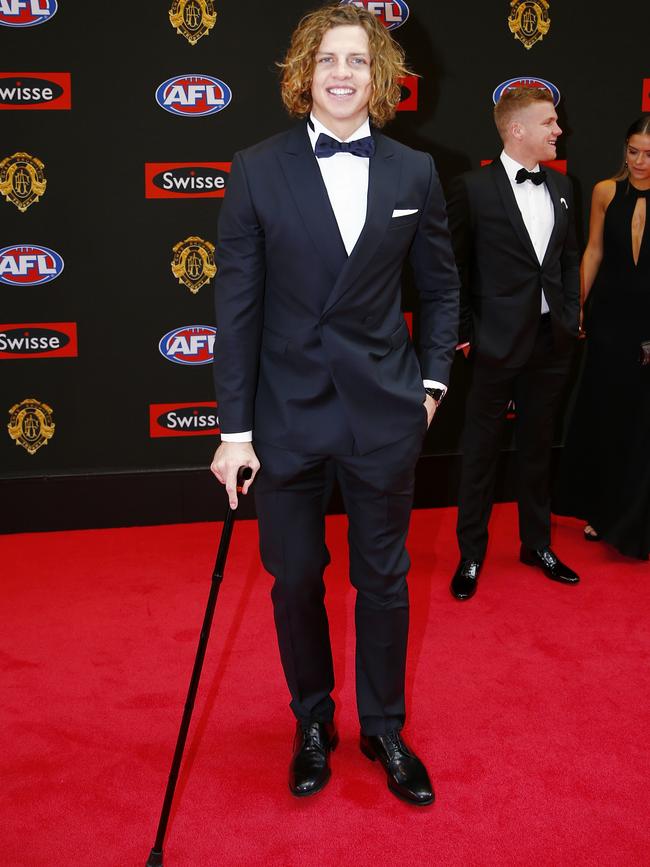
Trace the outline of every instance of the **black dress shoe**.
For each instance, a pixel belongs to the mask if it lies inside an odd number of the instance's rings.
[[[538,549],[531,549],[522,545],[520,552],[520,559],[522,563],[540,568],[548,578],[566,584],[575,584],[579,583],[579,576],[571,569],[560,561],[554,553],[549,547]]]
[[[373,761],[379,759],[387,774],[387,781],[389,789],[400,798],[414,805],[427,805],[432,803],[434,799],[433,789],[425,767],[418,757],[405,745],[398,729],[383,735],[371,736],[361,735],[360,746],[362,753]]]
[[[479,573],[482,565],[482,561],[469,559],[461,559],[451,582],[450,588],[452,595],[460,601],[464,601],[472,597],[476,591],[478,578]]]
[[[313,794],[321,790],[327,783],[331,775],[329,756],[330,752],[335,749],[338,743],[338,735],[333,723],[313,722],[307,725],[303,725],[298,721],[294,741],[294,751],[290,765],[289,786],[292,793],[296,796],[301,797]]]

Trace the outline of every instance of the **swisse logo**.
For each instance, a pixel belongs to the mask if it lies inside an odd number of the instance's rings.
[[[169,332],[162,337],[159,343],[159,351],[169,361],[180,364],[189,365],[201,365],[211,363],[213,358],[213,351],[216,332],[216,327],[202,325],[179,327]]]
[[[71,106],[71,73],[35,72],[0,72],[0,110],[69,110]]]
[[[548,90],[552,97],[555,107],[559,104],[561,96],[558,88],[552,83],[544,79],[531,77],[521,77],[517,78],[512,78],[502,83],[496,87],[493,93],[493,101],[496,105],[504,91],[520,87],[534,87]]]
[[[380,0],[341,0],[340,5],[354,5],[358,7],[366,9],[380,19],[387,29],[396,29],[406,22],[409,16],[409,8],[403,0],[387,0],[387,2],[380,2]]]
[[[33,245],[16,245],[0,249],[0,282],[13,286],[33,286],[49,282],[55,279],[62,273],[64,266],[63,258],[57,253],[49,248]]]
[[[414,75],[411,75],[400,78],[398,81],[401,91],[401,98],[396,107],[396,111],[416,111],[418,107],[418,76]]]
[[[58,7],[57,0],[0,0],[0,25],[15,27],[28,27],[47,22],[54,16]]]
[[[44,358],[57,357],[74,357],[78,356],[77,345],[77,333],[76,322],[56,322],[54,323],[21,323],[0,325],[0,359]]]
[[[198,403],[150,404],[150,437],[193,436],[215,435],[219,433],[219,422],[215,402],[202,402]]]
[[[232,98],[232,93],[229,87],[223,82],[211,76],[199,74],[188,74],[168,79],[157,88],[155,96],[157,102],[163,109],[177,115],[194,117],[211,115],[220,111],[228,106]]]
[[[209,163],[145,163],[145,198],[220,198],[224,196],[228,177],[231,167],[231,162],[213,162]]]

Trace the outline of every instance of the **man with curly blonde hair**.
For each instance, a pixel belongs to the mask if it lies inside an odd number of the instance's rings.
[[[426,769],[401,738],[405,717],[404,686],[408,623],[407,556],[405,545],[413,494],[414,470],[425,432],[444,393],[457,340],[458,282],[447,226],[444,200],[432,159],[382,135],[377,129],[393,117],[400,94],[398,80],[406,71],[403,52],[375,16],[353,5],[329,4],[301,20],[282,65],[282,96],[288,111],[302,120],[294,128],[235,155],[220,219],[217,249],[215,379],[222,436],[211,469],[226,488],[232,508],[237,507],[236,474],[240,467],[252,468],[263,564],[275,578],[272,596],[281,658],[297,723],[289,783],[294,796],[312,795],[330,779],[330,753],[337,744],[332,694],[334,679],[322,575],[328,563],[324,517],[330,480],[337,477],[349,520],[350,578],[356,590],[356,682],[362,753],[383,765],[391,791],[414,805],[431,804],[433,792]],[[409,257],[420,296],[420,358],[416,356],[401,309],[401,271]]]

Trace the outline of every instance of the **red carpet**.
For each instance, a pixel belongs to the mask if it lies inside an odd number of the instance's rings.
[[[236,525],[165,850],[165,867],[366,865],[374,867],[410,865],[590,865],[622,867],[650,864],[648,804],[650,565],[623,558],[606,546],[584,544],[577,521],[557,519],[554,548],[584,576],[578,588],[565,587],[518,563],[514,506],[495,509],[490,552],[475,599],[463,605],[450,598],[448,582],[457,560],[453,509],[415,512],[409,546],[412,558],[407,736],[429,767],[438,798],[433,807],[416,810],[389,794],[381,770],[358,753],[353,685],[353,594],[345,578],[345,520],[336,516],[327,526],[334,561],[328,573],[328,600],[338,681],[336,696],[342,743],[333,758],[333,779],[325,791],[311,799],[293,800],[285,785],[293,725],[275,643],[269,595],[270,580],[258,563],[255,522]],[[1,645],[3,746],[0,863],[5,867],[144,867],[153,839],[208,591],[217,537],[215,525],[195,525],[0,537],[3,625]]]

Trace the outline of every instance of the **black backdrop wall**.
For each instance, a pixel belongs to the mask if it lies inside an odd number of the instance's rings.
[[[60,0],[2,0],[0,8],[0,134],[0,416],[0,495],[3,530],[198,519],[219,513],[221,498],[206,469],[217,441],[210,366],[193,362],[209,360],[213,281],[208,280],[219,209],[233,152],[286,127],[274,62],[282,57],[293,26],[317,1],[168,0],[95,4]],[[508,79],[541,78],[559,88],[562,135],[558,156],[578,187],[580,229],[584,240],[591,186],[617,169],[624,129],[650,102],[650,68],[646,48],[650,15],[644,7],[635,23],[629,11],[592,0],[526,0],[454,3],[402,1],[365,4],[403,22],[394,31],[420,81],[404,86],[404,104],[387,133],[433,154],[444,182],[500,152],[491,117],[493,90]],[[428,438],[419,470],[419,502],[452,502],[467,369],[461,356],[453,370],[452,387]],[[528,48],[509,29],[508,17],[522,11],[551,19],[547,33]],[[210,29],[193,44],[170,23],[170,10],[184,16],[188,36],[199,34],[201,16]],[[46,186],[39,199],[20,211],[39,179],[37,160],[42,163]],[[165,81],[167,101],[177,114],[158,105],[155,93]],[[413,305],[408,279],[405,285],[405,311]],[[171,271],[175,248],[176,255],[183,283]],[[35,101],[33,88],[50,88]],[[198,116],[201,107],[217,111]]]

